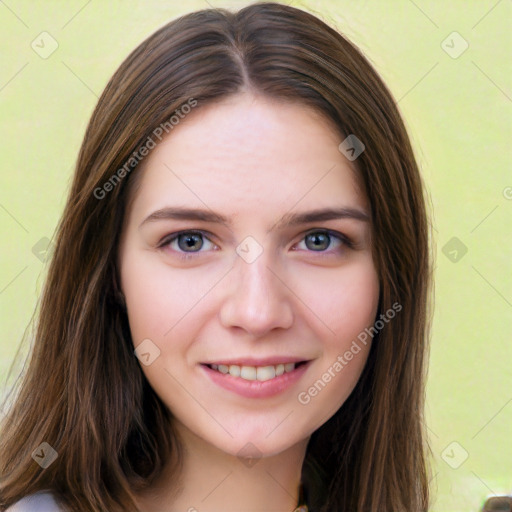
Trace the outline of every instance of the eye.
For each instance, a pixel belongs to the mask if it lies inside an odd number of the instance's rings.
[[[170,234],[161,241],[158,246],[159,250],[168,248],[174,252],[180,257],[186,259],[190,258],[192,254],[203,252],[210,250],[214,250],[218,247],[202,231],[190,230]],[[302,240],[296,247],[301,250],[305,250],[309,252],[330,253],[340,249],[344,246],[350,248],[352,247],[352,243],[349,238],[341,233],[328,230],[319,230],[317,229],[306,234]],[[305,244],[305,248],[301,244]]]
[[[174,233],[165,237],[159,245],[158,248],[164,248],[168,247],[179,254],[188,253],[198,253],[206,246],[206,250],[216,247],[202,231],[183,231],[182,232]]]
[[[312,231],[306,234],[303,240],[298,245],[304,244],[307,250],[315,252],[329,252],[325,250],[331,247],[332,250],[343,246],[352,247],[351,241],[344,235],[340,233],[327,230],[315,230],[317,231]],[[333,242],[335,246],[332,248]]]

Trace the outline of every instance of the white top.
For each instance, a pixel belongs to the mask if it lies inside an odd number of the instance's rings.
[[[58,506],[53,496],[50,492],[45,492],[41,491],[27,496],[17,502],[7,509],[5,512],[62,512],[62,508]]]

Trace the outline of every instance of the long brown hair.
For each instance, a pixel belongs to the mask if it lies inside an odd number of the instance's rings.
[[[399,303],[402,311],[375,335],[366,366],[353,393],[334,416],[311,435],[302,475],[311,512],[420,512],[428,509],[428,486],[423,411],[426,351],[429,327],[429,294],[431,278],[428,227],[423,186],[407,133],[393,97],[367,60],[354,45],[318,18],[299,9],[274,3],[259,3],[232,13],[222,9],[208,9],[188,14],[165,25],[134,50],[111,78],[92,115],[81,147],[70,193],[55,239],[56,246],[41,300],[33,347],[26,375],[3,423],[0,441],[0,510],[37,490],[52,490],[64,507],[87,512],[137,512],[134,492],[149,486],[167,464],[175,464],[178,472],[182,454],[172,427],[172,415],[149,385],[134,354],[125,310],[119,296],[116,260],[118,241],[130,187],[137,172],[136,156],[155,131],[193,98],[198,107],[247,89],[283,101],[295,101],[313,107],[334,122],[343,138],[353,133],[366,147],[355,163],[371,208],[373,257],[381,281],[378,317]],[[57,452],[57,459],[43,470],[30,455],[45,441]]]

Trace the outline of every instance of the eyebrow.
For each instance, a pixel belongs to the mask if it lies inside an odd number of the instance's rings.
[[[369,215],[364,211],[356,208],[348,207],[339,207],[337,208],[325,208],[309,211],[297,213],[287,213],[269,230],[287,228],[309,223],[316,222],[340,219],[351,219],[369,223]],[[220,224],[229,228],[230,226],[230,219],[222,215],[211,210],[187,208],[181,207],[165,207],[154,212],[144,219],[138,228],[141,228],[144,224],[161,220],[187,220],[200,221]]]

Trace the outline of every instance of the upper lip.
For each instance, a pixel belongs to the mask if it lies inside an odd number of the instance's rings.
[[[308,358],[289,356],[271,356],[273,357],[262,358],[246,357],[223,359],[214,360],[201,363],[209,365],[213,364],[231,366],[229,365],[250,366],[274,366],[280,364],[304,362],[308,361]]]

